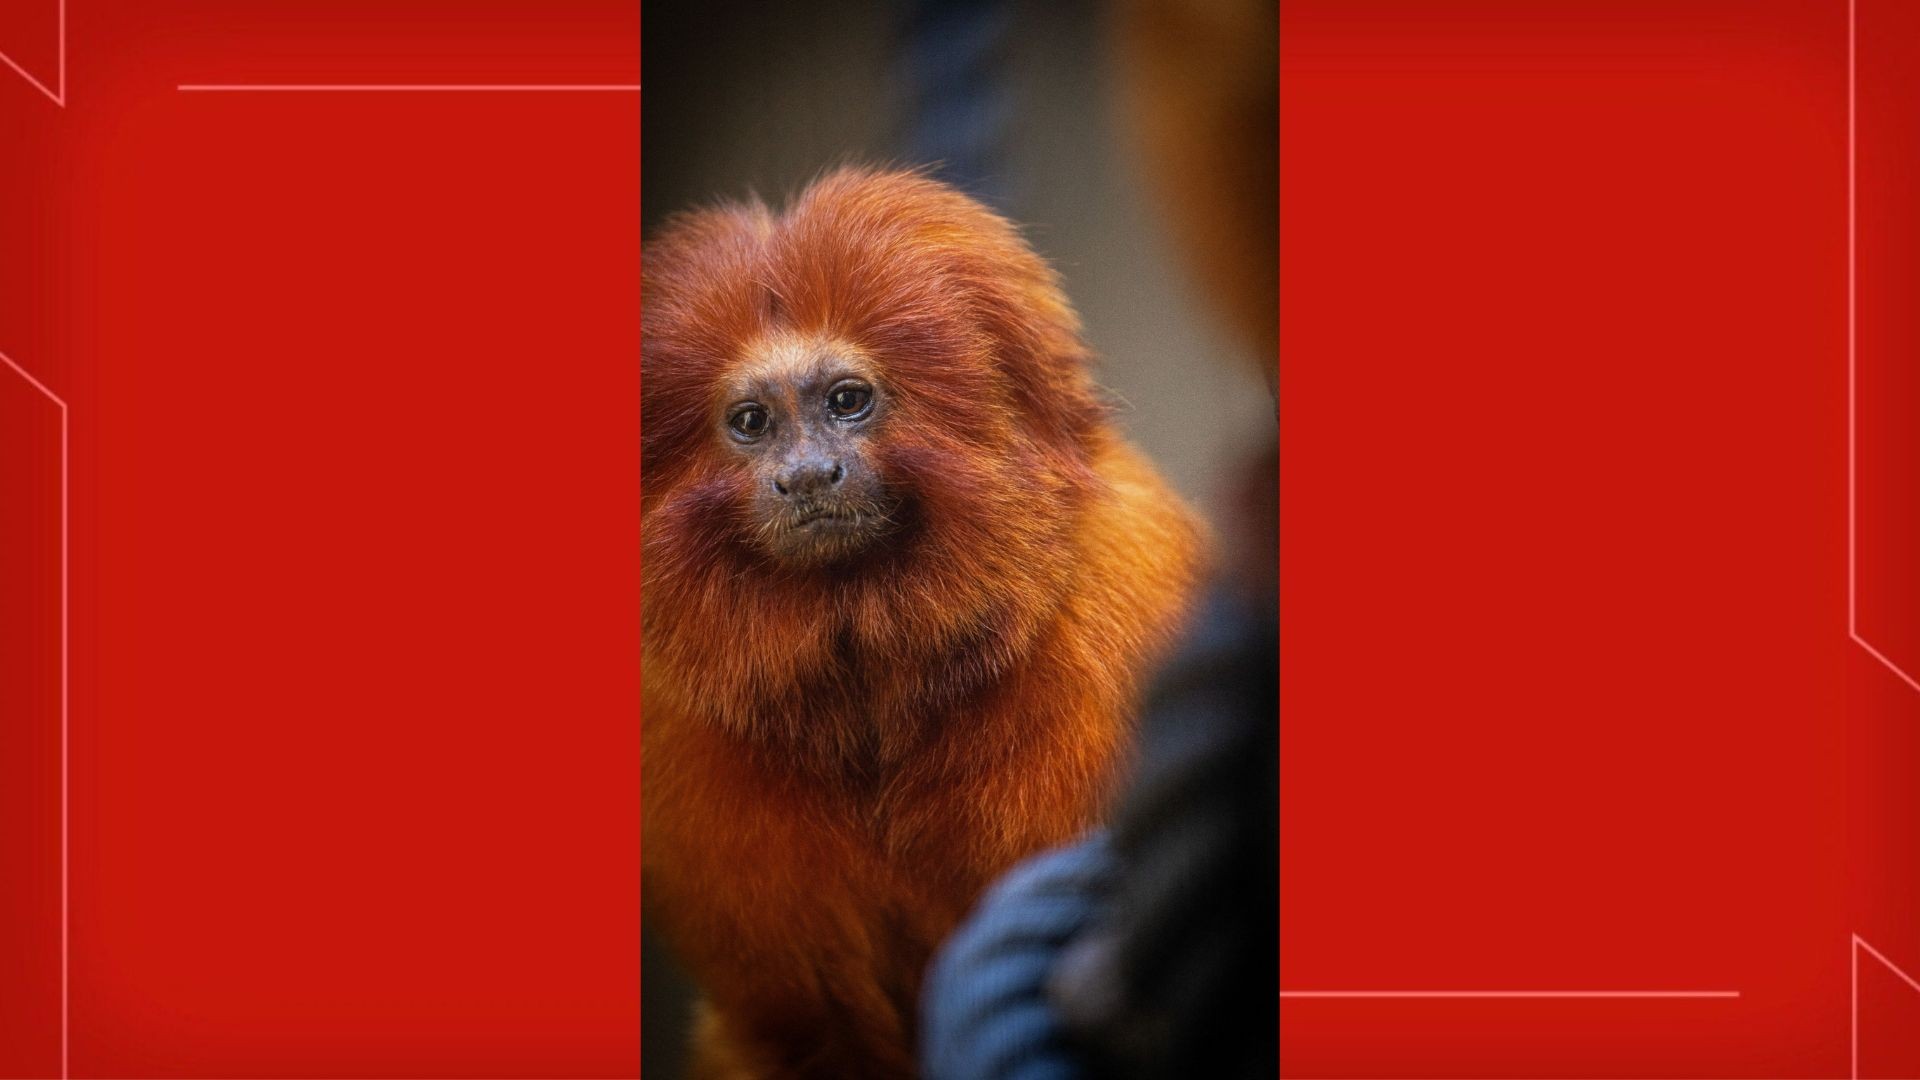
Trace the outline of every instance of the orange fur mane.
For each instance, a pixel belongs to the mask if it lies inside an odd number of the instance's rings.
[[[845,170],[818,180],[781,215],[753,202],[682,215],[646,250],[643,403],[645,834],[648,902],[708,993],[713,1010],[702,1038],[706,1076],[911,1076],[911,1024],[920,966],[983,885],[1016,859],[1092,826],[1126,744],[1133,693],[1178,624],[1196,576],[1200,536],[1190,514],[1114,430],[1088,371],[1088,351],[1054,274],[1003,219],[921,175]],[[873,442],[876,467],[901,500],[892,533],[846,565],[796,567],[775,561],[751,543],[744,474],[731,463],[717,423],[726,376],[768,343],[795,336],[857,351],[877,368],[894,404]]]

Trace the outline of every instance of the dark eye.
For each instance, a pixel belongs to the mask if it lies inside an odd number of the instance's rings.
[[[846,383],[835,387],[828,395],[827,404],[831,414],[840,419],[857,419],[867,414],[872,405],[872,390],[865,385],[858,383]]]
[[[729,425],[739,436],[749,439],[757,438],[765,433],[769,425],[769,417],[766,410],[756,405],[748,405],[737,409],[729,419]]]

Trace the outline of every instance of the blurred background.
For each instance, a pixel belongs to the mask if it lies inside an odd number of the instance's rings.
[[[1031,242],[1061,273],[1128,434],[1230,542],[1246,502],[1247,476],[1270,476],[1276,409],[1269,383],[1274,362],[1276,209],[1275,36],[1272,6],[1224,0],[814,0],[801,4],[717,0],[649,1],[643,23],[643,220],[649,238],[673,212],[753,191],[777,207],[819,173],[840,163],[927,164],[1023,226]],[[644,1074],[665,1080],[681,1076],[692,994],[663,945],[648,935],[643,954]],[[1266,546],[1253,560],[1270,568],[1271,526],[1252,531]]]

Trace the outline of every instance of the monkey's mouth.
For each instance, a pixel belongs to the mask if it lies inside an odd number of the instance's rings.
[[[792,528],[796,530],[813,531],[849,531],[858,529],[861,523],[859,515],[855,514],[822,510],[802,513],[793,521]]]
[[[848,557],[865,548],[871,540],[885,530],[885,517],[861,507],[825,505],[790,508],[765,527],[761,534],[766,547],[775,555],[805,563],[820,563]]]

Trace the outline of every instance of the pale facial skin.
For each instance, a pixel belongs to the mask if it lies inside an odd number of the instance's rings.
[[[756,542],[772,556],[799,564],[824,564],[857,553],[887,529],[891,507],[882,479],[870,460],[869,438],[886,417],[888,401],[872,367],[855,350],[829,342],[784,340],[757,350],[757,359],[742,366],[726,389],[725,404],[716,420],[722,437],[754,479],[748,505]]]

